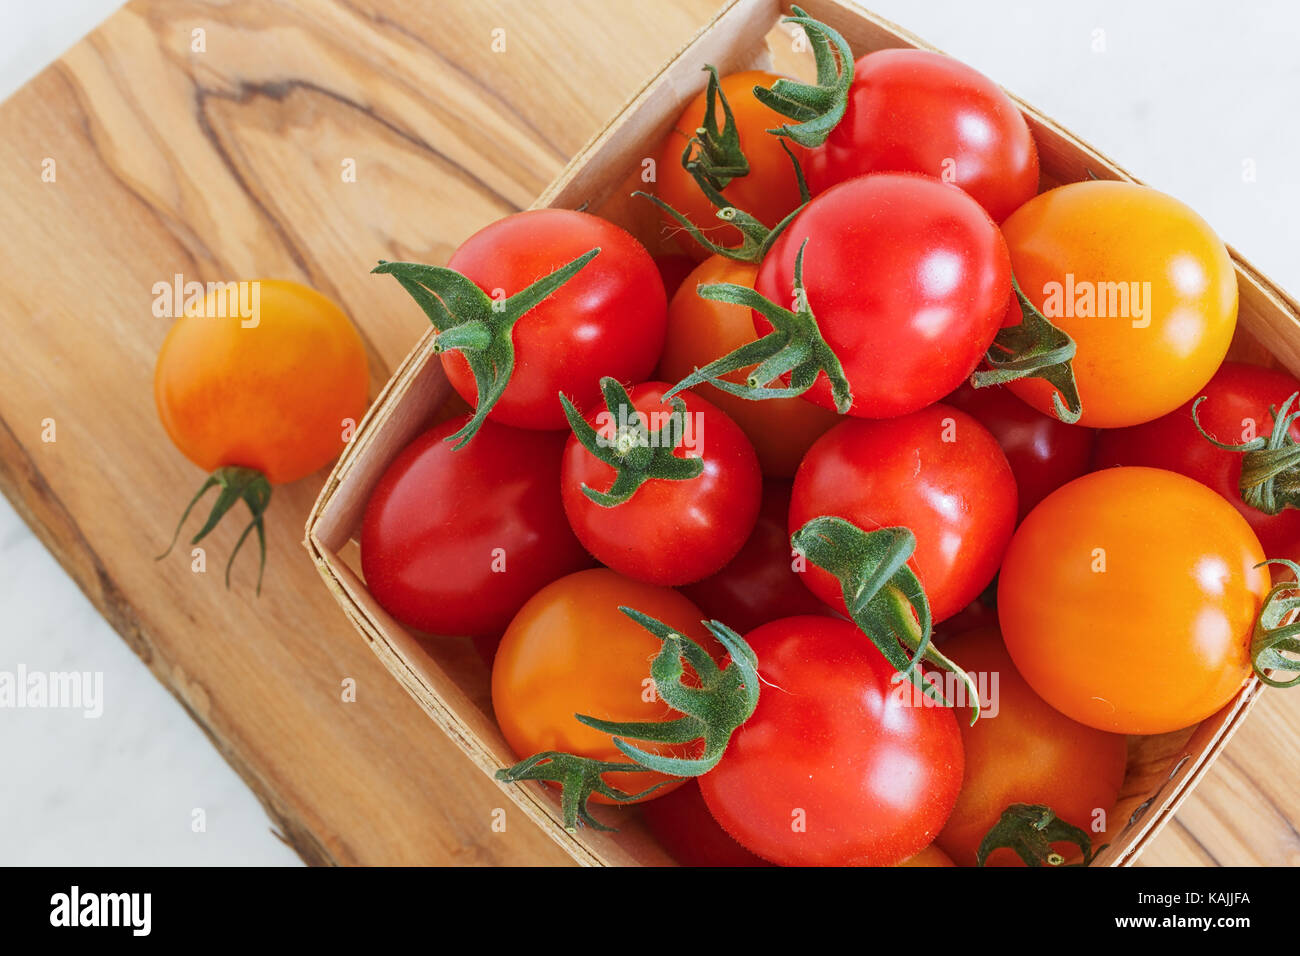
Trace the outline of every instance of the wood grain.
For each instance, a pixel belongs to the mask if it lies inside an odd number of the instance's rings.
[[[155,0],[131,3],[0,108],[4,283],[0,314],[8,342],[0,357],[0,487],[98,608],[183,705],[262,800],[281,834],[309,863],[559,864],[569,862],[432,725],[341,616],[297,542],[323,474],[276,491],[267,529],[271,553],[263,599],[253,597],[251,561],[237,568],[231,592],[216,573],[194,575],[184,554],[154,563],[184,502],[203,477],[171,447],[155,417],[150,388],[153,360],[169,322],[151,315],[152,285],[179,272],[198,281],[273,275],[308,282],[340,301],[363,330],[376,391],[425,327],[397,285],[367,274],[378,257],[443,262],[461,239],[496,217],[527,205],[648,76],[716,11],[716,0],[492,2],[479,0],[234,3]],[[1147,864],[1300,863],[1293,793],[1300,782],[1300,749],[1288,730],[1300,715],[1300,697],[1270,693],[1144,859]],[[227,527],[212,536],[209,555],[226,554],[237,532]],[[359,684],[356,703],[340,700],[345,677]],[[57,442],[40,441],[45,418],[56,420]],[[55,160],[56,182],[40,178],[45,159]],[[507,815],[505,833],[491,828],[498,807]],[[347,160],[356,162],[355,183],[340,176]],[[491,49],[496,28],[504,29],[505,51]],[[195,29],[204,30],[205,51],[191,48]]]

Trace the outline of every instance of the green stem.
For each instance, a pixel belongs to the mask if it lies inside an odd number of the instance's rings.
[[[1296,580],[1280,582],[1272,586],[1263,603],[1253,629],[1250,651],[1254,673],[1266,684],[1276,688],[1288,688],[1300,685],[1300,621],[1284,623],[1300,605],[1300,566],[1288,559],[1268,559],[1259,568],[1274,564],[1282,565],[1292,572]],[[1297,675],[1285,682],[1269,676],[1269,670],[1293,672]]]
[[[741,147],[738,128],[729,103],[719,85],[717,71],[711,64],[702,68],[709,73],[706,95],[706,110],[702,124],[688,141],[681,159],[682,167],[698,180],[703,179],[715,190],[723,190],[732,180],[748,175],[750,170],[748,161]],[[719,103],[725,120],[719,125],[716,114]]]
[[[259,544],[260,556],[257,590],[260,594],[266,560],[266,544],[263,516],[271,497],[272,487],[264,474],[254,469],[235,466],[227,466],[215,470],[206,480],[184,510],[168,548],[155,559],[160,561],[169,554],[179,538],[180,532],[193,509],[209,489],[216,487],[221,490],[204,524],[191,540],[190,545],[196,545],[211,532],[230,509],[241,500],[246,504],[251,517],[237,541],[226,564],[225,575],[226,588],[230,588],[230,572],[235,558],[251,531],[256,530]]]
[[[989,855],[996,849],[1007,848],[1013,849],[1028,867],[1062,866],[1066,859],[1052,847],[1057,842],[1071,842],[1080,848],[1083,858],[1079,865],[1086,866],[1106,847],[1091,848],[1091,840],[1087,832],[1060,819],[1050,807],[1042,805],[1012,804],[1006,808],[998,821],[983,839],[977,851],[977,864],[983,868]]]
[[[1223,443],[1209,434],[1199,421],[1198,410],[1208,396],[1199,396],[1192,405],[1192,421],[1204,439],[1221,450],[1242,454],[1238,493],[1246,504],[1266,514],[1277,515],[1287,507],[1300,507],[1300,444],[1291,435],[1292,426],[1300,414],[1300,407],[1291,409],[1300,397],[1298,391],[1286,399],[1280,411],[1275,407],[1270,407],[1273,425],[1269,434],[1240,444]]]
[[[771,88],[755,87],[754,94],[761,102],[782,115],[797,121],[794,125],[786,124],[768,131],[810,148],[822,145],[845,114],[854,74],[853,53],[844,37],[826,24],[810,17],[799,6],[792,6],[793,16],[783,18],[782,22],[802,25],[812,47],[817,71],[816,84],[808,84],[785,78],[778,79]]]

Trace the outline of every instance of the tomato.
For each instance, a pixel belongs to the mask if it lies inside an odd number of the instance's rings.
[[[1165,468],[1198,480],[1233,504],[1250,525],[1268,557],[1300,560],[1300,510],[1288,509],[1271,516],[1243,502],[1239,487],[1243,456],[1216,448],[1199,433],[1192,419],[1192,400],[1173,412],[1143,425],[1103,432],[1097,445],[1095,466],[1135,465]],[[1226,361],[1198,394],[1207,397],[1196,411],[1202,427],[1219,441],[1234,445],[1271,432],[1274,424],[1269,407],[1281,407],[1288,397],[1300,390],[1300,381],[1283,371]],[[1300,424],[1292,424],[1291,437],[1300,442]]]
[[[1231,256],[1209,225],[1187,206],[1148,187],[1123,182],[1091,181],[1056,187],[1025,204],[1002,225],[1016,279],[1029,300],[1077,344],[1073,367],[1083,411],[1079,424],[1098,428],[1137,425],[1168,413],[1199,393],[1223,360],[1237,324],[1237,287]],[[1052,415],[1054,387],[1038,377],[1011,382],[1009,388],[1040,411]],[[1017,305],[1007,323],[1019,322]]]
[[[607,508],[587,497],[584,487],[603,494],[612,488],[616,469],[595,457],[574,434],[566,445],[561,474],[561,493],[566,514],[580,542],[602,563],[627,576],[656,584],[677,585],[695,582],[721,569],[736,555],[754,528],[761,496],[761,475],[755,454],[743,432],[721,410],[696,394],[681,395],[686,407],[687,430],[672,453],[675,458],[702,458],[703,468],[698,476],[684,480],[649,478],[624,502]],[[651,381],[631,388],[627,394],[637,412],[650,420],[651,431],[656,430],[656,417],[670,414],[672,406],[660,400],[668,385]],[[617,446],[623,433],[616,415],[606,410],[590,413],[586,419],[603,442]]]
[[[1048,704],[1082,724],[1118,733],[1155,734],[1184,728],[1211,715],[1230,700],[1250,674],[1249,641],[1270,578],[1267,570],[1256,567],[1265,556],[1249,525],[1231,505],[1201,483],[1166,470],[1121,466],[1082,476],[1048,496],[1023,522],[1008,547],[999,579],[998,610],[1007,648],[1026,681]]]
[[[896,865],[903,867],[953,867],[956,865],[949,856],[935,844],[931,844],[912,856]]]
[[[1050,492],[1089,471],[1096,432],[1091,429],[1062,422],[1053,415],[1046,415],[1027,405],[1002,386],[975,389],[967,383],[946,398],[944,402],[970,414],[994,435],[1006,456],[1016,481],[1019,503],[1018,521]]]
[[[769,861],[784,865],[894,865],[926,848],[938,832],[957,798],[963,763],[960,734],[951,709],[913,705],[910,696],[898,695],[892,666],[852,623],[825,617],[795,617],[769,623],[745,636],[758,658],[763,687],[755,712],[733,737],[720,764],[700,778],[701,791],[714,818],[743,845]]]
[[[695,268],[697,264],[695,259],[685,254],[658,254],[653,257],[663,282],[666,295],[670,302],[685,280]]]
[[[920,175],[878,174],[845,181],[813,199],[771,246],[760,267],[754,288],[770,301],[789,307],[795,285],[795,258],[806,241],[803,288],[822,337],[840,361],[854,398],[850,414],[872,418],[899,416],[930,405],[956,388],[978,365],[1001,325],[1011,292],[1010,265],[1004,241],[994,223],[975,201],[953,186]],[[825,408],[836,408],[829,380],[823,372],[803,397]],[[771,323],[755,312],[756,330],[766,334]]]
[[[757,338],[750,310],[744,306],[705,299],[695,294],[698,285],[718,282],[733,283],[753,287],[758,267],[715,255],[696,267],[669,304],[666,342],[657,375],[665,381],[678,382],[693,371]],[[839,420],[837,415],[797,397],[753,401],[721,391],[707,382],[694,389],[721,409],[739,425],[752,442],[765,475],[790,478],[811,443]],[[744,381],[746,369],[723,376],[730,381]]]
[[[602,250],[561,287],[520,318],[511,331],[516,361],[507,385],[489,414],[490,420],[509,425],[539,429],[564,429],[567,424],[557,396],[562,391],[582,409],[599,399],[599,378],[608,374],[625,381],[640,381],[652,372],[663,345],[667,300],[656,264],[644,247],[622,228],[588,213],[559,209],[541,209],[512,214],[485,227],[460,244],[447,266],[467,277],[484,292],[496,299],[511,296],[594,248]],[[456,349],[440,354],[444,369],[455,390],[471,405],[477,401],[477,387],[465,356]]]
[[[733,113],[741,149],[749,165],[749,174],[732,179],[720,192],[727,201],[773,228],[802,202],[794,167],[777,137],[766,132],[785,123],[785,119],[752,96],[755,85],[768,87],[779,77],[763,71],[745,71],[720,78],[719,87]],[[716,217],[716,210],[690,173],[682,167],[682,156],[690,139],[704,123],[708,93],[707,88],[688,103],[661,145],[655,159],[654,194],[700,228],[714,243],[730,247],[741,242],[741,234],[735,227],[721,223]],[[707,257],[708,251],[683,234],[680,243],[696,261]],[[681,232],[681,225],[665,214],[662,219],[665,229],[674,234]],[[721,124],[724,115],[719,103],[714,117]],[[791,145],[797,154],[803,154],[802,148]]]
[[[787,482],[765,482],[759,514],[750,538],[726,567],[710,577],[682,589],[709,617],[720,621],[742,634],[776,619],[807,614],[830,613],[828,608],[805,587],[801,575],[795,572],[787,524],[791,489]]]
[[[926,591],[936,623],[968,606],[993,579],[1015,524],[1017,495],[1013,474],[993,435],[966,413],[941,404],[904,417],[880,421],[846,420],[823,436],[809,451],[795,478],[788,527],[792,534],[815,516],[839,516],[867,531],[899,525],[911,529],[918,543],[910,563]],[[819,598],[845,613],[839,581],[811,563],[802,574],[804,582]]]
[[[874,172],[916,172],[953,182],[968,193],[999,222],[1038,192],[1038,158],[1033,138],[1019,109],[996,84],[969,66],[943,54],[924,50],[892,49],[873,52],[857,60],[845,115],[831,132],[825,144],[811,153],[806,174],[814,194],[851,177]]]
[[[661,798],[647,801],[641,813],[648,829],[678,863],[691,867],[763,867],[771,864],[744,848],[720,827],[709,812],[696,780],[691,779]]]
[[[965,756],[964,782],[955,807],[935,844],[961,865],[976,866],[978,845],[1010,804],[1048,805],[1060,819],[1096,836],[1095,821],[1103,824],[1116,802],[1126,772],[1127,738],[1076,723],[1044,702],[1017,672],[996,628],[985,628],[957,636],[946,643],[943,651],[972,675],[990,702],[973,726],[959,721]],[[1001,847],[990,855],[985,865],[1023,865],[1013,850]],[[1079,853],[1073,844],[1061,843],[1053,845],[1066,859]]]
[[[495,717],[508,744],[521,759],[543,751],[559,751],[604,761],[631,762],[612,744],[610,736],[576,721],[575,713],[616,721],[665,721],[679,716],[648,690],[650,661],[662,647],[659,640],[617,609],[629,606],[661,621],[713,652],[722,653],[719,645],[700,624],[701,614],[689,600],[673,590],[630,580],[604,568],[594,568],[560,578],[539,590],[512,619],[498,648],[492,671],[492,700]],[[662,781],[664,785],[646,797],[661,796],[684,781],[659,774],[610,772],[604,775],[605,782],[628,793],[637,793]],[[691,745],[665,745],[660,752],[694,757]],[[611,802],[598,793],[591,798],[599,803]]]
[[[368,373],[364,347],[358,332],[341,309],[321,293],[295,282],[263,279],[248,284],[248,305],[256,288],[256,314],[244,319],[218,292],[210,293],[201,309],[191,309],[174,323],[160,350],[153,379],[158,415],[174,445],[205,472],[233,465],[257,470],[273,485],[294,482],[328,465],[344,449],[344,436],[360,419],[366,408]]]
[[[372,492],[362,520],[360,543],[362,570],[370,593],[395,619],[416,630],[437,634],[499,635],[526,600],[543,585],[590,564],[590,559],[570,529],[559,497],[559,477],[565,437],[559,433],[531,431],[485,422],[473,442],[458,450],[444,439],[465,424],[467,415],[442,423],[419,436],[393,460]]]

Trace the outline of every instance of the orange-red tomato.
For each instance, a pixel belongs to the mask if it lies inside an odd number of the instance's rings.
[[[695,293],[698,285],[713,283],[732,283],[753,287],[758,266],[715,255],[704,261],[687,277],[669,304],[667,338],[656,377],[675,384],[696,369],[757,339],[751,310],[744,306],[707,300]],[[707,383],[693,389],[725,412],[743,430],[753,444],[764,474],[776,477],[791,477],[809,446],[840,419],[838,415],[798,397],[754,401],[731,395]],[[744,382],[748,368],[724,376],[729,381]]]
[[[946,853],[935,844],[931,844],[914,855],[896,865],[902,867],[952,867],[956,865]]]
[[[229,465],[257,469],[273,484],[288,483],[309,475],[332,461],[344,447],[344,434],[359,421],[366,408],[368,373],[363,344],[352,323],[337,305],[316,290],[288,280],[256,280],[257,307],[247,319],[221,301],[219,292],[209,294],[201,309],[191,309],[174,323],[163,344],[155,367],[154,390],[158,414],[170,438],[184,455],[207,472]]]
[[[800,205],[801,198],[794,169],[781,144],[781,138],[765,131],[785,124],[787,119],[758,101],[751,92],[756,85],[769,87],[780,77],[764,71],[746,71],[722,77],[718,83],[734,114],[740,145],[749,165],[749,174],[731,180],[721,193],[727,200],[772,228]],[[714,242],[728,247],[741,242],[739,230],[716,219],[716,210],[680,161],[688,142],[704,121],[707,104],[707,89],[688,103],[662,144],[656,158],[654,194],[684,215]],[[697,260],[705,258],[709,253],[687,235],[681,235],[680,245]],[[682,232],[680,223],[665,214],[664,225],[671,233]],[[715,113],[718,123],[724,119],[720,104]],[[803,148],[790,143],[791,148],[802,158]]]
[[[1095,427],[1122,427],[1148,421],[1174,410],[1204,387],[1224,358],[1236,326],[1237,288],[1233,264],[1223,243],[1204,220],[1183,203],[1147,187],[1121,182],[1090,181],[1070,184],[1043,193],[1022,206],[1002,224],[1017,282],[1030,300],[1054,324],[1073,337],[1078,348],[1073,365],[1083,409],[1079,424]],[[1009,384],[1016,394],[1042,412],[1053,414],[1053,387],[1041,379],[1025,379]],[[1019,322],[1019,306],[1013,301],[1007,324]]]
[[[1127,738],[1076,723],[1044,702],[1019,675],[996,628],[985,628],[961,634],[945,643],[943,651],[973,676],[990,703],[974,726],[959,720],[966,759],[963,784],[955,806],[935,844],[961,865],[975,866],[979,844],[1009,805],[1019,803],[1048,805],[1059,818],[1096,837],[1093,822],[1104,822],[1114,806],[1126,772]],[[1004,847],[990,854],[986,865],[1023,865],[1013,850]],[[1053,847],[1067,859],[1080,853],[1072,843],[1057,843]]]
[[[999,579],[998,610],[1006,645],[1020,672],[1037,693],[1059,711],[1086,725],[1119,733],[1154,734],[1186,727],[1208,717],[1228,702],[1251,672],[1248,650],[1253,625],[1271,580],[1267,569],[1256,567],[1265,557],[1253,531],[1232,505],[1198,482],[1172,472],[1142,467],[1117,467],[1085,475],[1049,495],[1021,524],[1007,550]]]
[[[561,751],[604,761],[630,762],[611,744],[611,736],[577,722],[575,713],[616,721],[662,721],[680,716],[654,694],[649,674],[650,662],[662,646],[660,641],[617,609],[623,605],[657,618],[720,657],[722,649],[700,624],[702,614],[687,598],[673,590],[627,579],[603,567],[567,575],[541,589],[523,606],[508,627],[497,650],[492,673],[492,698],[495,715],[505,738],[520,760],[542,751]],[[661,796],[683,781],[658,774],[610,772],[604,778],[608,784],[634,794],[657,783],[669,781],[649,796]],[[695,745],[671,746],[662,752],[692,756]],[[611,802],[597,793],[596,802]]]

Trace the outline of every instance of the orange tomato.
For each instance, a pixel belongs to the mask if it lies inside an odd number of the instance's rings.
[[[272,484],[293,482],[329,464],[343,450],[346,422],[358,423],[367,406],[368,370],[361,337],[342,310],[323,294],[293,281],[257,280],[257,313],[246,319],[221,305],[218,292],[209,294],[201,310],[194,308],[175,322],[162,345],[155,370],[154,393],[161,422],[178,450],[206,472],[232,465],[257,470]]]
[[[966,721],[959,721],[966,758],[963,784],[953,811],[935,843],[962,865],[976,866],[978,846],[1011,803],[1048,805],[1059,818],[1098,838],[1092,823],[1105,819],[1115,805],[1125,774],[1127,753],[1126,737],[1078,724],[1043,701],[1018,673],[996,627],[987,627],[959,635],[944,643],[943,652],[973,675],[991,701],[973,727]],[[989,866],[1024,865],[1010,848],[995,850],[986,861]],[[1078,848],[1066,842],[1053,845],[1066,859],[1079,856]]]
[[[699,284],[725,282],[753,287],[758,266],[715,255],[701,263],[686,279],[669,304],[667,336],[656,377],[675,384],[696,369],[758,338],[750,308],[702,299],[695,291]],[[774,477],[792,477],[803,456],[814,441],[840,420],[840,416],[800,397],[757,400],[749,400],[723,392],[707,382],[693,389],[708,401],[718,406],[742,429],[753,444],[764,474]],[[749,369],[742,369],[724,376],[728,381],[743,382]]]
[[[1073,365],[1083,410],[1079,425],[1098,427],[1130,426],[1160,417],[1197,395],[1222,362],[1235,330],[1238,302],[1235,272],[1227,249],[1208,224],[1186,205],[1151,188],[1129,183],[1090,180],[1059,187],[1031,199],[1002,224],[1017,282],[1033,304],[1076,342],[1077,350]],[[1041,379],[1025,379],[1009,384],[1012,391],[1040,411],[1051,414],[1054,388]],[[1019,321],[1018,306],[1013,303],[1011,323]]]
[[[764,71],[745,71],[720,78],[719,87],[730,106],[735,119],[740,145],[749,165],[749,174],[731,180],[721,192],[728,201],[772,228],[801,204],[801,198],[793,166],[781,145],[781,138],[765,131],[788,123],[787,119],[758,101],[751,92],[756,85],[769,87],[780,77]],[[714,242],[729,247],[741,241],[739,230],[716,219],[716,210],[688,172],[682,166],[682,156],[691,137],[703,124],[707,106],[707,88],[688,103],[662,144],[656,157],[654,194],[684,215]],[[698,261],[709,253],[687,235],[681,235],[680,245]],[[662,221],[671,234],[681,232],[681,225],[665,214]],[[720,103],[714,114],[719,125],[724,119]],[[791,143],[791,147],[802,160],[803,148]]]
[[[1082,724],[1118,733],[1151,734],[1181,729],[1208,717],[1229,701],[1250,674],[1249,647],[1253,626],[1270,583],[1268,569],[1256,567],[1266,557],[1251,528],[1231,504],[1197,481],[1159,468],[1117,467],[1083,476],[1052,493],[1029,514],[1010,541],[999,579],[997,608],[1007,648],[1026,681],[1048,704]]]
[[[720,657],[722,649],[701,625],[702,615],[692,602],[674,590],[627,579],[603,567],[567,575],[541,589],[523,606],[507,628],[496,654],[492,675],[492,700],[497,721],[509,745],[521,760],[542,751],[559,751],[603,761],[631,762],[612,745],[610,736],[576,721],[575,713],[616,721],[662,721],[681,716],[664,704],[649,687],[651,661],[663,645],[659,640],[617,609],[624,605],[657,618]],[[661,796],[685,781],[655,773],[607,773],[605,782],[628,793],[637,793],[657,783],[669,781],[649,796]],[[664,747],[664,752],[690,756],[695,746]],[[597,793],[592,799],[601,803],[612,802]]]

